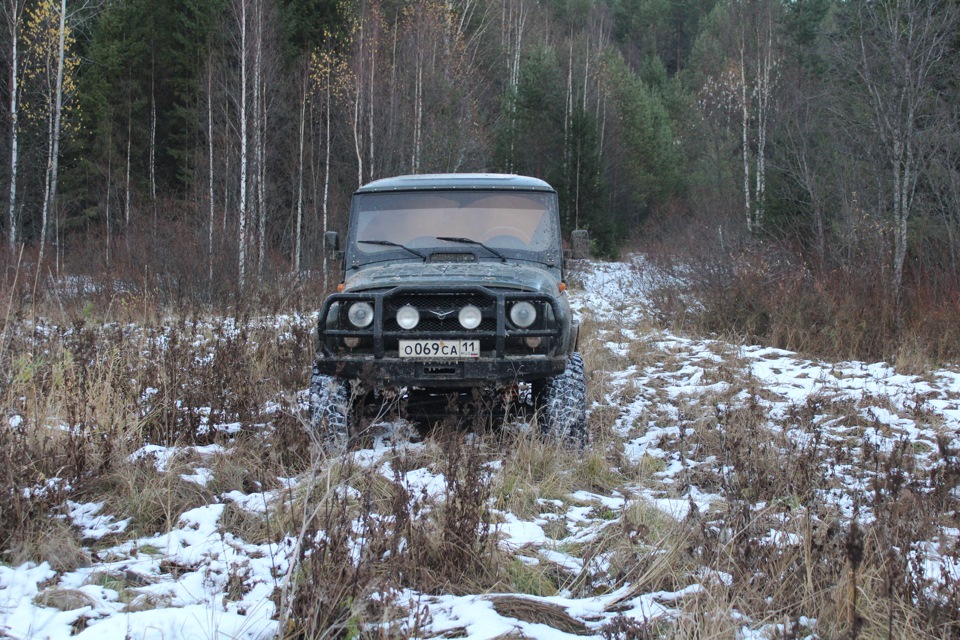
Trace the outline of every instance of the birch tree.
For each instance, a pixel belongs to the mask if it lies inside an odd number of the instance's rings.
[[[257,273],[257,283],[262,281],[269,248],[267,231],[270,214],[268,206],[268,161],[271,149],[279,142],[267,136],[272,105],[272,98],[280,89],[274,85],[278,82],[276,70],[275,29],[276,16],[270,3],[263,0],[251,0],[252,24],[249,24],[250,50],[252,69],[252,84],[251,88],[252,110],[251,118],[253,150],[251,184],[251,216],[256,225]]]
[[[941,89],[950,66],[944,56],[956,33],[957,5],[919,0],[893,0],[878,3],[859,0],[849,7],[852,33],[847,34],[840,52],[841,73],[849,68],[868,119],[863,130],[865,149],[876,148],[875,174],[882,187],[876,207],[888,217],[892,245],[890,290],[899,323],[901,318],[903,271],[908,249],[909,224],[917,205],[917,189],[920,177],[938,147],[935,106],[941,98]],[[857,118],[862,111],[854,104],[851,117]],[[872,137],[877,144],[869,144]]]
[[[360,13],[354,23],[350,37],[353,49],[351,57],[351,72],[353,80],[351,109],[352,115],[351,129],[357,166],[357,180],[358,186],[374,175],[375,151],[375,88],[378,60],[377,51],[380,45],[383,18],[381,13],[379,0],[364,0],[360,6]]]
[[[947,111],[949,127],[943,147],[943,153],[938,154],[931,167],[930,176],[936,202],[940,210],[940,217],[947,236],[950,259],[949,265],[954,273],[960,273],[960,105],[954,104]]]
[[[10,167],[7,223],[8,243],[11,253],[15,250],[18,238],[17,189],[19,153],[20,73],[21,75],[19,42],[21,35],[21,24],[25,4],[25,0],[5,0],[3,4],[4,16],[8,32],[10,50],[9,83],[9,124],[10,146]]]
[[[743,163],[743,185],[744,209],[747,229],[752,232],[760,231],[764,218],[767,172],[766,160],[768,132],[771,106],[770,102],[776,79],[774,74],[777,58],[774,48],[774,0],[739,0],[736,6],[741,116],[741,151]]]
[[[780,55],[775,35],[781,19],[782,7],[776,0],[732,0],[727,5],[718,5],[698,41],[699,71],[705,76],[698,98],[699,111],[716,135],[713,140],[717,148],[715,163],[718,174],[718,185],[721,190],[729,185],[739,191],[740,205],[737,212],[747,230],[755,233],[761,231],[765,215],[767,179],[767,143],[770,133]],[[739,167],[725,167],[732,159],[728,145],[734,144]],[[739,188],[733,186],[733,180],[724,176],[725,170],[738,171]]]
[[[515,106],[520,79],[521,60],[529,15],[531,11],[531,3],[527,0],[503,0],[501,15],[501,47],[504,52],[507,72],[506,92],[507,96],[505,102],[509,111],[507,115],[509,121],[508,126],[509,148],[506,167],[506,171],[514,171],[514,159],[515,145],[513,133],[517,125],[517,118]]]
[[[247,0],[239,0],[239,12],[240,44],[238,53],[240,60],[240,84],[239,111],[238,115],[240,126],[240,161],[238,219],[238,269],[239,285],[241,289],[246,285],[246,255],[248,239],[247,234],[247,182],[248,160],[247,101],[247,69],[248,11]]]
[[[213,57],[212,50],[208,51],[206,82],[206,104],[208,167],[208,242],[207,246],[208,262],[208,280],[212,284],[214,272],[213,266],[214,256],[215,198],[215,181],[214,158],[215,149],[214,136],[213,105],[214,100],[213,81]]]
[[[301,270],[302,237],[303,223],[304,197],[304,162],[306,131],[306,123],[308,112],[307,108],[310,96],[310,76],[308,70],[302,74],[298,126],[296,197],[296,204],[295,219],[293,272],[298,278]]]
[[[253,216],[257,224],[257,282],[262,281],[264,258],[266,252],[265,243],[266,219],[264,190],[265,162],[264,139],[265,117],[263,79],[264,15],[263,0],[253,0],[254,18],[253,33],[253,83],[252,87],[253,109],[252,117],[253,123],[254,154],[253,163],[254,168],[252,185],[255,198],[255,205],[253,209]]]
[[[332,116],[335,100],[344,99],[349,95],[352,78],[346,60],[337,50],[333,35],[327,31],[324,35],[324,45],[312,53],[311,57],[309,75],[312,91],[311,101],[319,102],[322,108],[324,161],[323,162],[323,186],[321,200],[321,230],[323,235],[330,229],[329,206],[331,163],[331,132]],[[325,289],[328,284],[328,263],[327,252],[323,251],[322,268]]]
[[[398,106],[388,118],[396,124],[391,128],[406,145],[406,157],[394,154],[394,171],[423,172],[435,171],[454,172],[463,170],[464,166],[476,166],[478,158],[485,154],[485,143],[478,129],[480,106],[487,92],[478,72],[471,64],[471,52],[475,47],[470,35],[460,31],[458,9],[449,3],[432,0],[418,0],[407,5],[402,12],[397,27],[398,44],[396,54]]]
[[[73,52],[74,38],[67,24],[67,11],[66,0],[46,0],[32,9],[28,9],[25,30],[26,57],[24,70],[26,82],[37,86],[36,104],[30,103],[25,112],[31,118],[46,125],[47,131],[47,155],[41,213],[39,261],[43,262],[51,214],[56,216],[56,206],[61,135],[64,128],[64,113],[69,110],[71,99],[76,91],[76,76],[79,60]]]

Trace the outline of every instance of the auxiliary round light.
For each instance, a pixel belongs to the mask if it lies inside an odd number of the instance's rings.
[[[482,320],[482,314],[480,309],[473,305],[467,305],[460,310],[458,317],[461,326],[469,330],[477,328],[480,324]]]
[[[538,337],[529,337],[525,338],[525,343],[529,348],[534,349],[540,346],[542,342],[542,338],[537,336]]]
[[[513,323],[519,327],[526,328],[532,325],[537,317],[536,309],[530,302],[522,301],[512,305],[510,312],[510,317]]]
[[[416,327],[420,320],[420,315],[417,309],[410,305],[405,305],[398,310],[396,316],[396,320],[401,329],[410,330]]]
[[[352,337],[343,337],[343,344],[348,348],[352,349],[357,347],[360,343],[360,337],[350,336]]]
[[[351,305],[348,311],[348,318],[351,324],[358,328],[366,328],[372,324],[374,317],[373,307],[368,302],[358,302]]]

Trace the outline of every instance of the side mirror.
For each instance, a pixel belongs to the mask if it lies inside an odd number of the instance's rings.
[[[572,245],[571,255],[572,259],[577,260],[588,259],[590,256],[590,250],[589,231],[582,229],[578,229],[571,232],[571,247]]]
[[[327,231],[324,235],[324,246],[326,250],[333,252],[339,251],[340,245],[338,232],[334,231]]]

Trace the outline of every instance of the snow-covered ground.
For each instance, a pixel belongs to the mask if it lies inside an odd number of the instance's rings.
[[[580,489],[527,520],[509,512],[498,513],[500,546],[527,565],[550,564],[574,576],[588,575],[599,584],[585,596],[564,590],[552,597],[521,596],[556,606],[576,623],[573,627],[521,620],[497,602],[505,594],[439,595],[405,592],[397,597],[410,605],[411,620],[395,624],[421,637],[496,638],[505,634],[542,639],[594,636],[620,615],[640,621],[671,620],[684,600],[705,589],[709,581],[729,582],[730,576],[705,567],[671,590],[638,591],[632,584],[602,579],[610,570],[610,555],[584,551],[639,502],[679,526],[723,508],[724,498],[716,487],[731,473],[707,441],[739,409],[764,417],[760,427],[775,435],[783,454],[818,451],[818,497],[848,519],[871,520],[867,494],[878,470],[862,463],[869,449],[887,453],[908,444],[917,468],[934,467],[943,448],[960,449],[960,372],[940,370],[922,377],[902,375],[884,363],[822,362],[775,349],[688,338],[653,329],[645,291],[654,284],[641,268],[621,263],[584,264],[571,291],[572,304],[594,331],[588,332],[593,423],[607,415],[606,437],[621,444],[627,462],[652,470],[608,495]],[[249,544],[219,526],[227,504],[260,513],[283,492],[246,493],[234,491],[217,496],[214,503],[185,512],[174,530],[96,550],[91,566],[59,574],[48,565],[0,566],[0,635],[16,638],[270,638],[278,632],[272,593],[283,585],[296,543],[292,536],[270,544]],[[127,523],[110,512],[110,504],[69,503],[64,511],[90,544],[104,536],[121,537]],[[933,580],[960,581],[954,543],[960,532],[944,525],[938,537],[923,543],[923,572]],[[426,467],[405,473],[408,487],[442,497],[445,478]],[[211,473],[202,460],[224,450],[216,447],[196,447],[190,460],[197,461],[185,479],[206,486]],[[381,445],[353,453],[359,463],[394,478]],[[743,617],[740,637],[767,638],[777,627]],[[771,528],[762,542],[777,546],[797,545],[795,530]],[[137,452],[162,468],[175,452],[154,445]],[[799,617],[795,631],[802,637],[818,637],[815,620]],[[134,587],[121,599],[117,581]],[[303,479],[280,479],[284,487],[296,486]],[[714,406],[712,417],[691,407]],[[556,536],[559,521],[568,535]],[[406,443],[412,451],[425,445]]]

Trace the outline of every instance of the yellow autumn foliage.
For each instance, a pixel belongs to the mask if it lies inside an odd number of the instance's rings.
[[[60,4],[54,0],[44,0],[35,6],[26,8],[26,17],[21,37],[24,51],[23,80],[25,88],[21,105],[22,111],[28,120],[35,122],[48,120],[56,105],[57,75],[60,41]],[[77,71],[80,61],[74,50],[76,42],[71,29],[67,24],[64,30],[64,52],[61,107],[62,121],[62,130],[69,133],[72,123],[78,121],[79,112],[71,99],[77,89]]]

